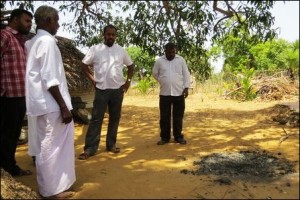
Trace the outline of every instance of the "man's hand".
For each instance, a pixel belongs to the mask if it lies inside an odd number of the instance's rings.
[[[184,97],[185,98],[187,98],[189,94],[188,93],[188,88],[185,88],[182,94]]]
[[[122,86],[124,92],[126,93],[128,90],[130,86],[131,81],[130,83],[130,81],[126,81]]]
[[[49,91],[53,97],[56,101],[58,105],[60,108],[63,121],[63,123],[67,124],[71,122],[73,118],[71,113],[67,106],[66,105],[64,99],[63,99],[61,94],[57,85],[49,88]]]
[[[61,107],[61,113],[63,121],[62,122],[66,124],[70,123],[73,119],[73,118],[72,114],[66,106],[65,105],[62,109]]]

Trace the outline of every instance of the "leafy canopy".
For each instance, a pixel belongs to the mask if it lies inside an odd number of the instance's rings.
[[[118,43],[127,47],[133,45],[140,47],[151,56],[159,55],[163,55],[163,47],[168,41],[172,41],[176,43],[178,48],[178,53],[185,57],[191,69],[197,74],[203,77],[209,76],[211,69],[208,63],[207,50],[205,46],[212,39],[213,42],[218,40],[231,31],[234,35],[243,34],[244,30],[248,32],[252,40],[257,41],[265,41],[275,37],[276,30],[270,29],[274,22],[274,18],[269,11],[274,6],[274,1],[259,1],[255,0],[243,1],[175,1],[168,0],[162,1],[142,1],[130,0],[128,1],[53,1],[53,5],[60,3],[59,10],[66,15],[73,14],[74,18],[73,22],[66,24],[62,24],[65,29],[76,34],[75,41],[77,45],[89,46],[102,41],[101,35],[104,26],[110,23],[118,27]],[[35,8],[33,1],[2,1],[2,3],[8,2],[12,5],[19,5],[22,3],[25,9],[29,9],[33,12]],[[234,23],[227,24],[228,20],[232,20]]]

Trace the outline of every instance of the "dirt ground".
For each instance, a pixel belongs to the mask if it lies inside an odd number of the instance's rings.
[[[272,108],[276,104],[286,102],[299,102],[298,98],[267,102],[241,102],[206,96],[196,93],[189,96],[186,100],[186,109],[184,121],[184,134],[187,141],[186,145],[171,143],[161,146],[155,144],[159,139],[159,120],[158,95],[149,95],[145,96],[132,94],[125,95],[117,144],[121,149],[121,153],[113,154],[105,151],[105,140],[107,124],[107,117],[103,125],[100,148],[97,154],[85,161],[77,160],[78,155],[83,151],[85,135],[88,125],[76,124],[75,143],[76,169],[77,181],[72,188],[77,192],[73,199],[205,199],[299,199],[299,127],[294,128],[274,122],[271,117],[273,113]],[[192,170],[197,168],[193,163],[202,157],[213,153],[230,152],[237,152],[242,150],[251,151],[266,151],[277,157],[286,159],[294,163],[295,173],[291,173],[272,180],[231,179],[231,184],[222,184],[216,181],[219,177],[213,174],[203,175],[183,174],[181,170]],[[33,170],[34,175],[27,177],[18,177],[17,180],[32,188],[33,190],[38,191],[35,169],[31,159],[27,154],[27,144],[17,147],[17,160],[22,168]],[[279,144],[280,138],[285,135],[282,126],[288,134],[295,133]]]

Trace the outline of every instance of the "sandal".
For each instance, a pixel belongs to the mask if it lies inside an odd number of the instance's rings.
[[[120,152],[120,148],[118,147],[113,147],[113,148],[106,150],[113,153],[119,153]]]
[[[85,152],[81,154],[80,154],[78,158],[80,160],[85,160],[89,158],[90,157],[92,156],[86,152]]]
[[[32,175],[32,172],[29,170],[24,170],[20,168],[18,172],[12,176],[25,176]]]

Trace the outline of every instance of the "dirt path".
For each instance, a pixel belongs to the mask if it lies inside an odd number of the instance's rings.
[[[269,198],[290,199],[299,199],[299,128],[285,127],[287,133],[297,133],[278,145],[280,139],[284,134],[282,126],[271,120],[272,107],[279,102],[239,102],[206,97],[199,94],[191,94],[186,101],[186,111],[184,123],[184,134],[189,144],[183,145],[172,143],[162,146],[155,145],[159,138],[159,121],[158,96],[154,95],[144,96],[134,94],[125,96],[122,118],[119,130],[118,145],[121,149],[121,153],[117,155],[105,152],[105,142],[107,118],[103,126],[100,149],[96,155],[86,161],[76,159],[83,149],[85,133],[87,129],[86,125],[76,124],[75,140],[77,181],[73,188],[78,192],[74,198],[82,199],[86,198],[101,199],[147,199],[151,198],[162,199],[202,199],[206,198],[221,199],[265,199]],[[191,170],[196,168],[192,163],[202,156],[220,152],[237,152],[241,150],[260,151],[266,151],[280,158],[285,158],[294,163],[296,172],[271,181],[263,181],[232,179],[231,185],[221,184],[215,181],[218,177],[214,175],[203,175],[197,176],[190,174],[179,173],[185,169]],[[27,154],[27,145],[18,146],[17,159],[22,167],[34,170],[31,159]],[[38,191],[35,174],[33,176],[16,178],[20,181]]]

